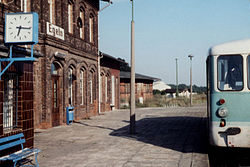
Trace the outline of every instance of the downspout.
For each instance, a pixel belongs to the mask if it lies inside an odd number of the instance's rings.
[[[100,75],[101,68],[100,63],[100,59],[104,57],[103,56],[102,52],[99,51],[98,60],[98,84],[99,90],[98,88],[99,93],[98,100],[98,114],[101,114],[101,88],[100,90],[101,86],[101,73]]]

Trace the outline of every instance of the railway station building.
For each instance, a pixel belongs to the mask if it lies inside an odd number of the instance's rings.
[[[34,128],[48,128],[66,124],[66,107],[74,107],[74,119],[77,120],[100,114],[99,92],[100,58],[98,47],[98,22],[99,0],[17,0],[13,1],[7,0],[0,0],[0,43],[0,57],[8,57],[9,48],[4,45],[4,25],[5,17],[4,13],[17,12],[36,12],[39,16],[39,42],[34,46],[36,61],[32,62],[16,62],[11,65],[1,78],[0,83],[0,138],[23,132],[26,139],[26,146],[32,147],[34,139]],[[14,56],[26,57],[30,55],[30,45],[14,46],[13,53]],[[102,69],[103,74],[110,75],[109,79],[112,85],[112,76],[114,76],[114,81],[118,84],[119,74],[114,70],[108,70],[104,66]],[[111,103],[107,105],[117,107],[119,102]],[[2,63],[2,67],[6,66],[6,63]],[[116,89],[115,96],[117,96],[117,91]]]

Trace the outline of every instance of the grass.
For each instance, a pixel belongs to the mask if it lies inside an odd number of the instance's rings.
[[[137,108],[154,107],[161,107],[176,106],[185,107],[190,105],[190,99],[185,97],[169,98],[164,95],[161,95],[157,94],[153,96],[153,98],[145,100],[143,104],[139,103],[139,101],[136,101],[136,106]],[[193,105],[196,105],[206,103],[206,95],[204,94],[194,94],[193,97]],[[122,108],[120,109],[129,109],[130,107],[126,105],[124,105],[120,107]]]
[[[159,107],[176,106],[180,106],[182,107],[189,106],[190,102],[190,99],[185,97],[169,98],[163,95],[153,95],[155,96],[151,99],[146,100],[145,99],[144,104],[136,103],[136,106],[139,107]],[[199,104],[206,103],[206,95],[204,94],[195,94],[197,95],[193,95],[193,103],[194,105]]]

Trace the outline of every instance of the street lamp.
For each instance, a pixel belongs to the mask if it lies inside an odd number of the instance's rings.
[[[179,95],[178,84],[178,60],[176,57],[175,61],[176,59],[176,97],[180,96]]]
[[[129,0],[132,2],[132,13],[131,30],[131,74],[130,91],[130,124],[130,134],[135,134],[136,132],[135,115],[135,59],[134,38],[134,4],[133,0]]]
[[[190,58],[190,108],[192,105],[192,59],[194,56],[190,54],[190,55],[187,56]]]

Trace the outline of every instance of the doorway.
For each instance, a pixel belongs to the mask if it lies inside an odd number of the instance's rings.
[[[60,91],[59,78],[60,80],[59,71],[59,65],[54,63],[53,63],[51,68],[52,88],[52,125],[53,127],[61,125],[60,124],[60,101],[59,94],[60,96]]]

